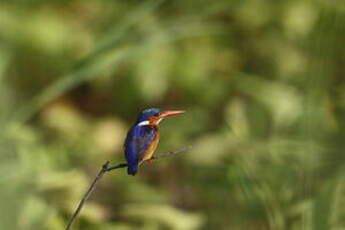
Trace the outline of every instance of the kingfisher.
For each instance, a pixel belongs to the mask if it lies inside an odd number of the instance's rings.
[[[151,162],[153,154],[157,147],[160,137],[159,123],[165,118],[168,117],[184,113],[186,111],[171,111],[162,111],[156,108],[152,108],[144,110],[140,113],[135,123],[131,128],[128,133],[125,142],[125,157],[128,165],[127,170],[128,174],[133,176],[137,173],[139,165],[146,161]]]

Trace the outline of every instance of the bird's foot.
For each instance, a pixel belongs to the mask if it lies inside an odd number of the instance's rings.
[[[145,160],[149,163],[152,163],[154,159],[152,156],[151,158],[150,158],[147,160]]]

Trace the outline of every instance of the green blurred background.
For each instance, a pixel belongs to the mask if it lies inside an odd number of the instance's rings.
[[[164,121],[161,126],[162,136],[158,152],[173,150],[186,145],[194,145],[192,150],[142,167],[138,176],[130,177],[121,169],[105,175],[75,224],[74,230],[195,230],[199,229],[236,230],[314,230],[345,229],[345,87],[345,2],[341,0],[187,0],[146,1],[132,0],[121,1],[91,0],[2,0],[0,6],[0,228],[6,230],[62,230],[96,173],[105,160],[114,160],[114,164],[124,161],[122,147],[126,132],[142,108],[185,109],[187,114]]]

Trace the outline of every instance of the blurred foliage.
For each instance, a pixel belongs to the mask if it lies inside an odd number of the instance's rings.
[[[278,230],[339,230],[345,228],[345,185],[344,181],[345,145],[345,2],[341,0],[301,0],[283,1],[255,0],[151,1],[59,0],[41,1],[2,0],[0,6],[0,172],[0,229],[28,230],[63,229],[96,172],[105,160],[123,161],[122,145],[126,132],[139,112],[144,108],[183,109],[188,111],[185,115],[163,122],[160,151],[172,150],[185,145],[194,145],[193,150],[141,168],[139,176],[128,177],[123,169],[104,177],[82,212],[73,229],[96,230],[166,229],[173,230],[215,229]]]

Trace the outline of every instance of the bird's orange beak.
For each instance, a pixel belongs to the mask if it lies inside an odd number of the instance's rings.
[[[160,119],[168,117],[177,115],[185,113],[185,111],[179,111],[175,110],[177,111],[165,111],[161,112],[161,114],[159,116]]]

